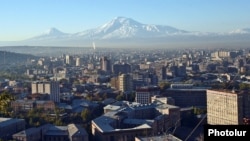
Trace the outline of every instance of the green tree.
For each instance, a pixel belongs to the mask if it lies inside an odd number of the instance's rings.
[[[242,83],[240,85],[239,83],[240,90],[246,90],[250,89],[250,84]]]
[[[56,119],[54,124],[57,126],[62,126],[63,124],[63,123],[61,119]]]
[[[91,113],[88,109],[84,109],[81,113],[82,120],[85,122],[86,122],[90,119],[91,115]]]
[[[6,91],[4,91],[4,92],[0,94],[0,114],[7,116],[10,115],[11,111],[12,113],[11,108],[11,102],[15,100],[14,96],[8,92]]]
[[[120,94],[116,96],[116,100],[119,101],[123,100],[124,98],[122,94]]]
[[[33,118],[31,116],[29,119],[29,125],[32,126],[34,125],[33,120]]]
[[[162,91],[170,87],[170,83],[165,81],[163,81],[159,82],[159,85],[158,85]]]

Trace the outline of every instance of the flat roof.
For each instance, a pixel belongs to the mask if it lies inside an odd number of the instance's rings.
[[[17,133],[12,136],[23,136],[21,137],[29,136],[29,135],[40,131],[39,128],[31,128],[24,130]]]
[[[68,127],[66,126],[53,126],[49,127],[50,128],[46,131],[45,135],[66,135],[64,136],[68,135]]]
[[[108,104],[110,105],[105,106],[104,109],[117,110],[121,108],[121,106],[112,105]]]
[[[167,134],[167,135],[154,136],[150,137],[135,137],[141,141],[182,141],[182,140],[176,137],[171,134]]]
[[[178,89],[174,88],[170,88],[165,91],[206,91],[208,89],[210,88],[199,88],[185,89]]]
[[[136,125],[141,124],[139,125],[146,124],[153,124],[154,120],[140,119],[131,119],[127,118],[129,119],[124,119],[123,123],[128,124],[134,124]]]
[[[214,92],[218,94],[233,94],[237,95],[238,94],[242,94],[242,92],[240,91],[235,91],[235,92],[232,90],[222,89],[218,89],[212,90],[210,89],[206,91],[210,92],[208,91],[213,92]]]
[[[166,104],[162,104],[158,106],[155,108],[160,109],[175,109],[180,108],[180,107],[173,105]]]
[[[4,127],[17,122],[24,121],[24,119],[8,118],[0,118],[0,127]]]

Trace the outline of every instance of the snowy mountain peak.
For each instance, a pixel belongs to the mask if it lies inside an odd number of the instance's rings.
[[[51,28],[49,29],[44,32],[43,31],[43,35],[59,35],[66,34],[62,32],[55,28]]]
[[[229,32],[232,34],[249,34],[250,32],[250,28],[244,28],[240,29],[237,29],[233,31]]]
[[[55,28],[51,28],[45,31],[41,34],[32,38],[26,40],[50,40],[63,38],[69,35],[70,34],[64,33]]]
[[[115,23],[126,24],[142,24],[130,18],[122,17],[115,17],[111,22],[111,23]]]
[[[99,31],[100,30],[104,32],[104,33],[111,32],[118,29],[123,28],[123,29],[131,27],[135,27],[143,25],[138,22],[132,19],[123,17],[116,17],[109,22],[100,27]]]
[[[197,40],[211,40],[213,39],[220,40],[216,37],[223,37],[228,38],[232,35],[235,39],[236,35],[241,40],[243,36],[248,39],[250,35],[250,28],[238,29],[229,33],[228,32],[224,34],[214,33],[195,32],[182,30],[177,28],[165,25],[145,24],[137,21],[131,18],[121,17],[115,17],[108,22],[96,28],[91,29],[71,34],[62,32],[55,28],[51,28],[47,30],[38,36],[25,40],[28,41],[33,41],[34,43],[41,42],[45,42],[48,44],[56,42],[59,42],[60,44],[70,42],[71,44],[75,44],[84,42],[88,42],[93,40],[103,42],[134,41],[144,41],[142,42],[149,41],[179,41],[186,40],[190,41]]]

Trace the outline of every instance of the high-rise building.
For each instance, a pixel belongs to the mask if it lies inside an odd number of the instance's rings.
[[[151,97],[155,95],[159,95],[160,93],[160,88],[157,86],[146,86],[144,87],[140,87],[136,89],[136,95],[135,100],[137,103],[146,104],[151,103]]]
[[[157,66],[155,69],[156,74],[159,80],[163,80],[167,78],[166,71],[166,67],[164,66]]]
[[[65,63],[69,65],[71,65],[73,61],[73,57],[69,55],[66,55],[66,59]]]
[[[113,67],[113,73],[117,75],[120,73],[125,73],[123,74],[130,73],[131,73],[131,65],[126,63],[121,63],[123,64],[114,64]]]
[[[111,72],[111,63],[109,59],[105,56],[103,57],[101,57],[100,62],[100,69],[106,72]]]
[[[123,92],[133,91],[132,90],[132,85],[133,87],[132,83],[132,79],[130,75],[128,74],[121,74],[119,77],[119,90]]]
[[[82,58],[78,57],[76,59],[76,66],[81,66],[82,64],[81,59]]]
[[[239,125],[243,124],[244,120],[244,118],[249,118],[250,116],[250,95],[244,92],[237,92],[221,90],[207,90],[207,123],[213,125]]]
[[[32,89],[32,94],[38,94],[36,93],[44,94],[48,94],[50,96],[50,100],[51,100],[55,102],[60,102],[60,91],[59,82],[55,81],[46,82],[42,81],[35,81],[37,82],[33,82],[31,87]]]

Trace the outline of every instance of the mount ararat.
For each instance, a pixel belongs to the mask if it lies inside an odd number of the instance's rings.
[[[25,40],[12,42],[0,42],[1,46],[25,45],[30,46],[51,46],[74,47],[91,47],[93,42],[99,47],[165,47],[207,47],[249,47],[250,40],[250,28],[237,29],[226,33],[198,32],[182,30],[174,27],[164,25],[160,25],[144,24],[134,20],[130,18],[122,17],[116,17],[109,22],[108,22],[103,25],[93,29],[86,30],[81,32],[73,33],[65,33],[55,28],[52,28],[46,31],[39,35]]]

